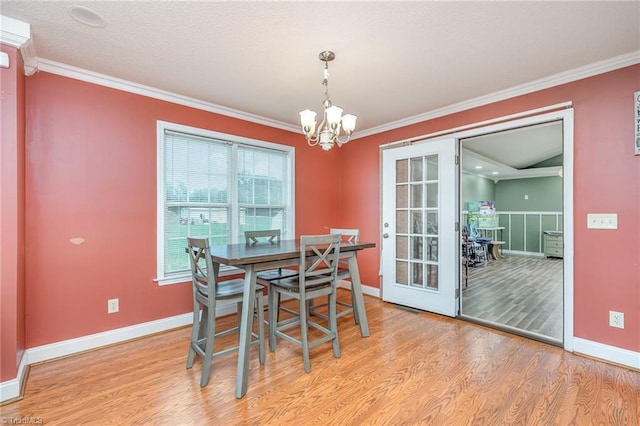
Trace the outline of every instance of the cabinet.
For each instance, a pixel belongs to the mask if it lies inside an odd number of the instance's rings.
[[[560,231],[544,231],[543,243],[544,245],[544,253],[545,257],[554,257],[563,258],[563,233]]]

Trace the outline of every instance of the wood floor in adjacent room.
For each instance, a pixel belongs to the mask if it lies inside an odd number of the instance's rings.
[[[471,323],[427,313],[414,313],[370,297],[365,297],[372,336],[362,339],[350,315],[339,319],[341,358],[334,359],[330,343],[311,349],[311,374],[305,374],[300,349],[280,340],[275,354],[268,351],[265,365],[258,364],[256,348],[252,349],[248,393],[242,400],[234,397],[236,355],[214,359],[210,383],[204,390],[199,387],[201,360],[190,370],[185,368],[190,328],[183,328],[32,366],[25,386],[23,399],[0,407],[2,424],[26,418],[49,425],[203,425],[261,424],[266,425],[432,424],[437,425],[637,425],[640,417],[640,372],[571,354],[557,347],[482,327]],[[346,291],[341,289],[341,297],[348,298]]]
[[[469,268],[467,286],[463,287],[461,312],[466,316],[506,326],[552,339],[562,343],[563,339],[563,259],[551,258],[508,254],[496,260],[489,260],[486,264]]]

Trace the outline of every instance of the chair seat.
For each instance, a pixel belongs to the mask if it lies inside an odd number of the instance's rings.
[[[290,278],[270,281],[271,285],[274,285],[292,292],[299,292],[299,281],[298,277]],[[305,286],[307,292],[309,292],[323,288],[331,287],[332,283],[330,282],[315,283],[311,280],[307,279]],[[327,275],[321,275],[313,278],[331,278]]]
[[[231,279],[233,280],[221,281],[216,287],[216,298],[219,299],[233,298],[238,296],[242,296],[244,292],[244,279]],[[256,291],[262,291],[264,287],[260,284],[256,284]]]
[[[256,278],[260,280],[269,281],[293,277],[300,275],[297,270],[287,269],[271,269],[273,270],[268,270],[257,273]]]

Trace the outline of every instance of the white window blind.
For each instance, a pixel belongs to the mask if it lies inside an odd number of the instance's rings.
[[[179,281],[189,273],[188,257],[185,251],[187,236],[209,238],[211,245],[244,242],[244,230],[280,229],[284,238],[293,237],[293,148],[270,143],[250,140],[163,122],[158,123],[158,148],[162,150],[158,156],[158,278],[161,284]]]

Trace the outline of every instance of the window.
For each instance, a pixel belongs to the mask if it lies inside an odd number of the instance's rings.
[[[184,282],[189,273],[189,263],[185,250],[187,236],[207,237],[212,245],[244,242],[244,230],[280,229],[283,238],[294,237],[293,178],[293,161],[294,151],[291,147],[159,121],[158,126],[158,257],[158,281],[162,284]]]

